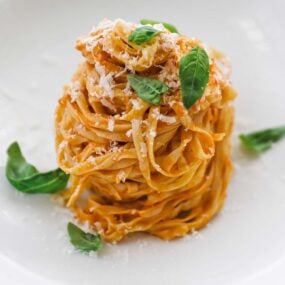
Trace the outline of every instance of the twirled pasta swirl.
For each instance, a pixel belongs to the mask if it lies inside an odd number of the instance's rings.
[[[76,46],[85,58],[84,62],[80,64],[69,85],[65,87],[63,96],[59,101],[56,113],[56,145],[59,165],[65,171],[71,174],[71,187],[63,194],[66,199],[67,206],[71,208],[80,221],[87,222],[108,241],[118,241],[131,232],[148,232],[164,239],[172,239],[202,227],[217,213],[223,204],[227,186],[232,170],[229,139],[233,122],[233,108],[230,103],[236,95],[229,82],[228,64],[224,56],[216,50],[205,47],[199,40],[168,32],[158,25],[163,31],[149,43],[142,46],[128,43],[128,36],[136,25],[117,20],[103,22],[88,35],[78,40]],[[210,60],[210,75],[209,82],[203,95],[188,111],[183,107],[178,75],[179,59],[195,46],[202,46],[207,50]],[[169,86],[169,91],[163,97],[160,106],[155,106],[141,100],[128,85],[126,75],[131,72],[161,80]]]

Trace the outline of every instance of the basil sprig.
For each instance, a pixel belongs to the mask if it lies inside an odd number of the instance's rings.
[[[150,26],[143,26],[138,28],[131,33],[128,38],[128,41],[134,43],[138,45],[141,45],[149,41],[153,38],[158,34],[160,33],[160,31]]]
[[[172,33],[179,33],[176,27],[173,25],[169,23],[156,21],[154,20],[147,19],[144,19],[140,20],[140,23],[144,25],[151,24],[149,25],[161,24],[169,31]]]
[[[136,92],[138,96],[139,97],[145,101],[152,104],[157,105],[160,103],[161,97],[164,93],[168,91],[168,86],[164,83],[158,80],[145,77],[133,74],[129,74],[127,77],[128,81],[130,85]]]
[[[20,148],[17,142],[13,142],[9,147],[7,151],[8,155],[8,160],[6,166],[6,176],[9,182],[18,190],[22,192],[29,193],[54,193],[65,188],[70,175],[65,174],[60,168],[45,173],[41,173],[31,164],[27,163],[21,152]]]
[[[85,252],[96,251],[100,248],[102,243],[100,235],[94,235],[90,233],[87,233],[82,230],[78,227],[72,223],[69,222],[67,228],[70,239],[70,241],[74,246],[77,249]]]
[[[183,103],[186,109],[189,109],[202,95],[208,82],[209,78],[209,59],[207,54],[204,49],[199,47],[195,47],[183,57],[181,58],[179,66],[179,76],[181,85],[182,97]]]
[[[280,126],[282,127],[270,128],[246,134],[241,134],[239,137],[241,141],[246,148],[250,150],[258,153],[263,152],[267,150],[271,147],[273,143],[278,141],[283,137],[285,136],[285,126]]]

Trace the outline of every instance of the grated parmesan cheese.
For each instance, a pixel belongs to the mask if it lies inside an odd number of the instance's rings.
[[[121,151],[123,150],[118,147],[118,142],[116,141],[110,141],[109,145],[110,147],[110,148],[107,152],[109,153]]]
[[[95,157],[91,155],[91,156],[88,157],[87,162],[95,163],[96,165],[96,158]]]
[[[96,70],[100,77],[99,82],[99,87],[100,85],[108,96],[113,96],[113,91],[112,89],[115,84],[114,80],[113,79],[114,73],[112,72],[106,75],[105,67],[98,62],[96,62],[95,66],[95,70]]]
[[[70,92],[71,98],[71,102],[75,102],[77,100],[81,87],[81,85],[79,81],[75,81],[71,83]]]
[[[127,176],[126,178],[126,173],[122,170],[120,170],[117,175],[116,177],[117,183],[123,182],[124,183],[125,183]]]
[[[153,113],[153,117],[158,120],[162,121],[168,124],[171,124],[176,122],[176,118],[171,116],[167,116],[162,114],[161,115],[158,108],[157,108],[155,109],[154,109]]]
[[[116,146],[113,147],[108,150],[108,153],[119,152],[123,151],[122,150],[122,149]],[[117,160],[115,158],[112,159]]]
[[[130,55],[125,51],[123,53],[122,51],[120,55],[121,57],[122,58],[126,60],[129,60],[130,59]]]
[[[115,22],[112,21],[106,18],[104,18],[97,26],[95,30],[96,32],[99,29],[112,29],[114,25]]]
[[[176,63],[173,58],[170,58],[166,63],[164,67],[161,69],[158,79],[166,83],[172,89],[178,89],[180,86],[180,82],[178,74],[178,69],[176,65]]]
[[[138,110],[140,109],[140,103],[139,99],[132,99],[130,100],[133,106],[133,109]]]
[[[84,129],[84,126],[80,123],[75,127],[78,129]]]
[[[98,45],[100,37],[101,37],[101,34],[98,35],[90,37],[87,38],[82,40],[82,41],[85,45],[86,49],[86,51],[91,52],[92,52],[97,45]]]
[[[107,128],[109,131],[113,131],[115,126],[115,121],[113,117],[110,117],[108,120],[108,124]]]
[[[95,84],[95,80],[92,76],[88,76],[87,79],[88,84],[93,85]]]
[[[104,230],[101,223],[98,221],[94,223],[94,227],[95,226],[98,233],[99,234],[103,234],[104,232]]]
[[[139,129],[142,122],[140,119],[134,119],[130,122],[132,122],[132,125],[134,132],[137,132]]]
[[[198,231],[193,228],[191,231],[191,235],[194,239],[198,239],[199,240],[203,238],[202,234]]]
[[[162,42],[161,46],[164,51],[169,51],[175,49],[177,45],[176,44],[177,40],[179,36],[177,33],[162,33],[161,36]]]
[[[149,133],[152,138],[155,138],[157,134],[155,130],[151,128]]]
[[[160,115],[159,109],[157,108],[156,107],[153,111],[153,116],[152,114],[153,118],[158,119]]]
[[[124,90],[123,90],[125,94],[131,96],[133,93],[129,83],[128,81]]]
[[[129,129],[126,133],[127,138],[128,137],[131,137],[132,135],[132,129]]]
[[[58,148],[61,150],[67,146],[68,146],[68,141],[63,141],[59,144]]]
[[[176,122],[176,118],[171,116],[166,116],[161,114],[158,116],[158,120],[159,120],[168,124],[171,124]]]

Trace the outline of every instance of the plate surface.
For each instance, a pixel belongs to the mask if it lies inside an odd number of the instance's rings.
[[[70,284],[193,284],[197,285],[250,284],[284,284],[285,258],[285,178],[284,171],[285,141],[276,144],[273,149],[258,157],[250,156],[242,151],[236,138],[238,133],[284,124],[285,118],[285,100],[283,87],[285,59],[284,54],[284,1],[179,1],[136,1],[132,0],[76,1],[0,0],[0,167],[0,284]],[[233,83],[239,94],[236,104],[236,124],[233,141],[233,156],[235,164],[235,172],[229,189],[226,204],[220,215],[201,231],[175,241],[167,242],[148,236],[134,236],[117,245],[106,245],[100,253],[90,256],[74,252],[66,235],[66,223],[71,219],[69,213],[52,203],[49,196],[24,195],[12,189],[5,180],[4,169],[6,158],[5,152],[9,144],[15,140],[19,141],[27,158],[43,170],[56,167],[53,142],[53,116],[56,103],[61,94],[62,86],[67,83],[81,58],[73,47],[77,37],[85,34],[104,17],[114,19],[119,17],[131,21],[137,21],[142,18],[159,19],[175,24],[182,33],[201,38],[205,42],[222,50],[230,57],[233,68]]]

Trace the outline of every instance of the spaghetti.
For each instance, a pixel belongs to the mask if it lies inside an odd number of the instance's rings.
[[[207,224],[222,207],[232,170],[229,141],[233,122],[233,108],[230,103],[236,95],[230,84],[229,66],[225,57],[218,51],[207,47],[198,39],[170,32],[159,24],[154,26],[162,32],[149,42],[140,46],[128,42],[128,36],[138,25],[127,23],[123,20],[107,21],[102,22],[86,36],[79,39],[75,47],[81,52],[85,59],[78,67],[69,85],[65,87],[63,96],[59,101],[56,113],[56,146],[59,166],[71,176],[71,186],[63,195],[66,200],[66,205],[72,210],[79,221],[86,222],[107,241],[118,241],[128,234],[134,232],[147,232],[167,240],[182,236]],[[180,58],[195,46],[204,47],[210,59],[210,71],[209,82],[201,98],[187,111],[182,104],[178,68]],[[126,82],[128,73],[134,73],[163,81],[170,89],[164,94],[160,105],[156,106],[141,100]]]

